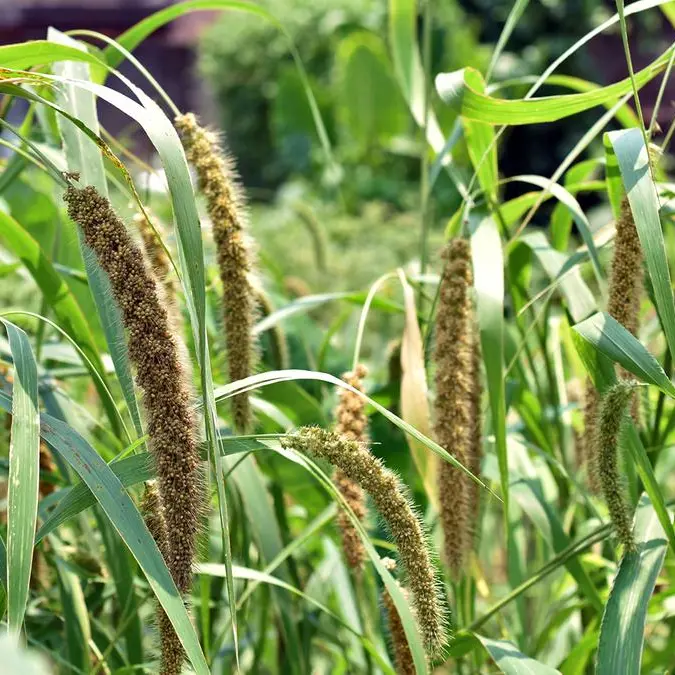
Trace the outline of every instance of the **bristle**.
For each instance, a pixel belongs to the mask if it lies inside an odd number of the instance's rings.
[[[598,479],[617,535],[625,550],[630,551],[635,549],[631,516],[619,468],[618,453],[619,439],[626,408],[635,393],[637,382],[624,380],[618,382],[604,394],[601,402],[597,427],[597,469]]]
[[[143,402],[147,418],[148,444],[157,466],[160,496],[167,528],[168,540],[166,555],[167,565],[180,592],[188,593],[191,587],[193,563],[203,497],[203,483],[194,412],[190,404],[190,394],[180,362],[178,345],[172,334],[166,310],[159,301],[154,279],[144,264],[142,253],[132,240],[108,201],[91,186],[79,189],[70,185],[64,195],[70,217],[81,227],[86,244],[95,252],[99,263],[109,278],[113,295],[120,309],[127,333],[129,357],[136,370],[135,381],[143,393]]]
[[[347,439],[368,444],[367,421],[364,400],[358,395],[346,389],[340,389],[339,402],[336,412],[336,424],[335,431]],[[341,509],[338,515],[338,524],[340,528],[345,558],[350,568],[357,572],[361,569],[366,558],[366,553],[360,537],[346,513]],[[336,468],[333,475],[333,481],[358,519],[363,522],[367,512],[363,491],[359,484],[347,476],[340,468]],[[363,391],[362,381],[367,371],[363,365],[358,364],[354,372],[345,373],[342,378],[356,390]]]
[[[442,275],[436,321],[436,341],[434,354],[436,369],[435,381],[436,389],[434,430],[437,442],[467,468],[472,466],[476,431],[475,410],[475,364],[473,330],[473,314],[470,295],[472,276],[469,243],[463,239],[454,239],[446,251],[447,261]],[[473,545],[473,523],[475,519],[477,491],[471,486],[472,481],[464,473],[447,462],[441,462],[438,471],[438,481],[440,520],[443,529],[445,558],[451,573],[456,578],[460,578]]]
[[[446,641],[445,608],[440,596],[440,585],[436,576],[420,519],[415,514],[402,483],[394,473],[383,466],[382,462],[371,453],[366,446],[324,429],[308,427],[282,440],[282,445],[326,460],[343,471],[346,476],[360,485],[369,495],[388,527],[397,546],[400,559],[405,570],[422,636],[429,655],[434,656],[441,653]]]
[[[253,374],[257,353],[253,330],[256,311],[256,299],[250,279],[253,269],[253,260],[245,239],[246,221],[244,201],[241,195],[233,160],[224,154],[215,135],[199,125],[193,113],[177,116],[175,124],[181,136],[186,155],[196,171],[199,187],[206,199],[208,212],[212,225],[223,292],[223,308],[229,375],[231,381],[241,380]],[[252,411],[248,391],[232,396],[232,411],[235,429],[243,434],[252,426]]]

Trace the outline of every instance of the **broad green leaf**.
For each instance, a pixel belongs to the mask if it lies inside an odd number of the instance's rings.
[[[667,547],[666,535],[647,496],[643,495],[637,508],[634,529],[637,551],[626,553],[621,562],[608,599],[601,625],[595,675],[639,675],[644,645],[646,622],[649,602],[665,558]]]
[[[671,355],[675,355],[675,302],[659,213],[659,203],[657,191],[652,178],[648,153],[642,133],[638,128],[608,133],[608,137],[614,150],[620,169],[624,187],[626,191],[653,287],[657,307]]]
[[[532,124],[555,121],[616,100],[632,91],[631,79],[627,78],[611,85],[583,93],[514,100],[495,98],[477,91],[474,84],[475,74],[470,67],[456,72],[439,74],[436,79],[436,87],[441,98],[455,109],[462,117],[491,124],[512,125]],[[670,49],[634,76],[637,86],[642,87],[659,74],[666,66],[670,53]]]
[[[480,635],[475,635],[498,667],[500,672],[509,675],[560,675],[560,671],[545,665],[525,655],[519,651],[515,645],[508,641],[491,639]]]
[[[494,200],[497,195],[498,167],[496,138],[494,129],[492,125],[474,121],[463,117],[462,122],[466,144],[472,164],[480,185],[488,200]],[[474,71],[470,75],[474,87],[483,94],[485,90],[485,83],[481,75]]]
[[[87,62],[96,64],[100,63],[99,59],[86,51],[67,43],[56,43],[50,36],[50,40],[33,40],[20,43],[0,46],[0,62],[3,68],[9,68],[23,70],[39,65],[45,65],[64,60]]]
[[[187,655],[198,675],[209,675],[209,670],[181,596],[176,588],[160,552],[136,507],[118,479],[96,451],[75,431],[65,423],[47,414],[42,414],[40,427],[42,437],[80,476],[87,485],[106,515],[136,559],[180,638]],[[12,407],[11,398],[0,392],[0,407],[9,412]]]
[[[37,365],[27,335],[11,322],[0,318],[6,329],[15,369],[11,410],[12,416],[10,433],[7,520],[7,619],[8,629],[11,634],[17,634],[21,631],[29,595],[29,588],[32,564],[33,544],[36,526],[39,489],[39,453],[40,439]]]
[[[675,387],[652,354],[622,325],[606,313],[597,313],[580,323],[574,326],[574,330],[609,358],[618,363],[643,381],[656,386],[667,395],[675,398]]]

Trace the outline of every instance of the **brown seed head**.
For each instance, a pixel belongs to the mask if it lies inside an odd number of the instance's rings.
[[[336,410],[336,422],[335,432],[350,440],[367,444],[369,441],[367,431],[367,419],[364,401],[360,396],[346,389],[340,389],[338,406]],[[353,570],[360,571],[366,558],[366,553],[359,535],[344,510],[339,510],[338,519],[346,561]],[[356,481],[349,478],[340,468],[336,468],[333,475],[333,481],[358,519],[364,521],[367,511],[363,490]],[[362,380],[367,372],[365,367],[359,363],[354,372],[345,373],[342,378],[356,390],[363,391]]]
[[[467,468],[477,465],[476,451],[477,401],[475,368],[477,362],[474,353],[476,342],[473,338],[473,314],[470,293],[472,277],[469,243],[463,239],[454,239],[445,252],[446,262],[441,281],[436,322],[436,342],[434,355],[436,367],[435,383],[436,389],[434,430],[437,442]],[[471,485],[472,481],[460,470],[445,462],[441,462],[438,473],[440,519],[443,531],[445,556],[452,575],[457,579],[461,576],[468,556],[473,546],[473,525],[475,517],[477,492]]]
[[[404,628],[397,610],[392,598],[388,591],[385,588],[382,593],[382,600],[387,619],[390,643],[395,663],[397,675],[415,675],[416,671],[413,658],[408,643]],[[390,562],[394,564],[385,565],[391,572],[395,567],[395,561]],[[401,588],[404,598],[408,599],[407,589]],[[383,559],[384,564],[389,559]]]
[[[194,413],[190,404],[190,394],[180,363],[177,343],[171,332],[166,310],[159,301],[154,280],[144,263],[142,253],[134,243],[108,201],[91,186],[80,189],[69,185],[64,196],[71,219],[80,226],[86,243],[95,253],[100,265],[109,278],[113,295],[120,309],[127,334],[129,357],[136,370],[135,381],[143,393],[150,450],[156,462],[160,494],[168,533],[167,564],[181,593],[189,592],[191,586],[192,569],[203,499],[203,484]]]
[[[157,602],[157,621],[161,650],[161,658],[160,671],[161,675],[180,675],[185,655],[182,645],[170,621],[163,608]],[[141,503],[141,510],[146,524],[162,555],[166,558],[168,550],[168,533],[160,496],[156,482],[153,481],[145,484],[144,494]]]
[[[421,522],[414,512],[402,483],[393,472],[389,470],[363,445],[339,435],[319,428],[307,427],[281,441],[283,445],[326,460],[343,471],[346,476],[360,485],[371,497],[378,511],[387,525],[397,546],[400,558],[407,576],[407,583],[413,597],[414,606],[426,648],[431,656],[439,655],[446,643],[445,609],[440,596],[440,587],[430,557]]]
[[[583,435],[580,437],[577,448],[580,464],[585,465],[587,474],[589,489],[595,494],[599,493],[600,489],[597,466],[597,449],[596,445],[597,433],[598,405],[598,393],[589,377],[586,382],[584,397],[584,428]]]
[[[241,194],[233,160],[223,153],[217,138],[214,134],[200,126],[192,113],[177,116],[174,123],[180,134],[187,157],[196,171],[199,188],[206,198],[207,208],[212,225],[223,292],[223,308],[229,375],[231,381],[241,380],[253,374],[257,352],[253,331],[256,312],[256,300],[250,279],[253,272],[252,255],[245,240],[246,221],[244,200]],[[232,409],[235,429],[245,433],[252,425],[252,413],[248,392],[232,397]]]

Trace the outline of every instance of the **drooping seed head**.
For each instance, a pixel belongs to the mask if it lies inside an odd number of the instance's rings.
[[[407,584],[412,594],[413,603],[426,649],[431,657],[440,654],[446,642],[445,608],[440,596],[440,587],[431,559],[430,551],[423,532],[423,527],[412,507],[402,483],[393,472],[385,468],[380,460],[373,455],[366,446],[329,431],[309,426],[282,440],[282,445],[325,460],[342,470],[347,477],[356,482],[369,494],[375,506],[387,525],[397,546],[400,560],[406,573]]]
[[[231,381],[241,380],[253,374],[257,357],[257,351],[253,330],[256,313],[256,299],[250,278],[253,273],[253,257],[246,239],[246,211],[233,160],[223,152],[216,136],[211,132],[199,125],[193,113],[177,116],[175,121],[188,159],[193,166],[197,175],[199,188],[206,198],[207,208],[212,225],[220,276],[223,288],[223,311],[229,374]],[[235,428],[241,432],[246,432],[252,424],[252,412],[248,392],[243,392],[232,397],[232,410]]]

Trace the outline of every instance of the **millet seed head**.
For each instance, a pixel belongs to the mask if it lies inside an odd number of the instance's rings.
[[[632,518],[620,471],[618,455],[620,435],[626,409],[634,394],[637,385],[636,381],[620,380],[607,391],[602,398],[600,406],[596,440],[597,454],[597,470],[599,483],[618,537],[626,551],[634,551],[635,547],[632,525]]]
[[[437,578],[421,522],[412,507],[403,485],[396,475],[385,467],[380,460],[373,455],[365,445],[320,428],[308,427],[282,440],[282,445],[327,461],[343,471],[348,478],[357,483],[369,494],[375,506],[388,527],[397,546],[400,560],[406,573],[407,583],[413,598],[413,604],[427,651],[431,657],[441,654],[446,641],[446,609],[440,595],[441,586]]]
[[[415,675],[416,671],[413,658],[408,643],[404,628],[397,610],[392,598],[387,590],[383,588],[382,595],[382,602],[385,612],[387,620],[389,640],[392,653],[394,657],[395,666],[397,675]],[[407,589],[401,588],[402,593],[407,600],[408,597]]]
[[[134,243],[108,201],[91,186],[81,189],[70,185],[64,196],[70,218],[80,226],[86,244],[93,250],[101,267],[107,275],[126,330],[129,358],[135,369],[135,382],[142,392],[147,424],[148,445],[157,467],[159,494],[167,531],[166,562],[180,593],[188,593],[191,587],[192,569],[203,502],[203,481],[195,420],[186,378],[181,366],[177,342],[172,333],[166,310],[159,299],[155,281],[145,264],[140,250]]]
[[[435,330],[435,380],[434,431],[437,442],[467,468],[477,467],[476,448],[477,409],[476,396],[481,396],[476,390],[477,384],[473,311],[470,292],[473,283],[469,242],[463,239],[453,239],[444,253],[446,262],[441,280]],[[441,462],[438,472],[438,484],[440,519],[443,532],[445,557],[452,576],[457,579],[463,574],[465,565],[473,546],[473,535],[478,493],[472,486],[472,481],[460,470],[446,462]]]
[[[365,412],[365,403],[363,398],[348,389],[340,389],[339,400],[335,415],[336,419],[335,432],[350,440],[365,444],[369,442],[367,430],[368,421]],[[345,558],[349,567],[359,573],[366,558],[366,553],[360,537],[344,510],[339,511],[338,520]],[[367,511],[363,490],[357,482],[349,478],[340,468],[336,468],[333,475],[333,481],[358,519],[364,521]],[[354,372],[344,373],[343,380],[359,391],[363,392],[362,381],[367,372],[365,366],[358,364]]]
[[[589,377],[585,384],[583,417],[584,419],[584,428],[582,436],[580,437],[577,449],[580,463],[586,467],[589,488],[593,494],[598,494],[600,491],[600,486],[597,467],[597,444],[598,398],[597,390]]]
[[[220,276],[223,288],[223,311],[229,375],[231,381],[241,380],[253,374],[257,358],[257,348],[253,331],[256,314],[256,296],[251,282],[254,266],[253,256],[246,238],[246,210],[233,160],[224,153],[215,134],[200,126],[193,113],[176,116],[175,125],[180,135],[188,159],[193,166],[197,175],[199,188],[206,198],[208,212],[212,225]],[[248,392],[244,392],[232,397],[232,412],[236,430],[243,433],[249,430],[252,424],[252,411]]]

